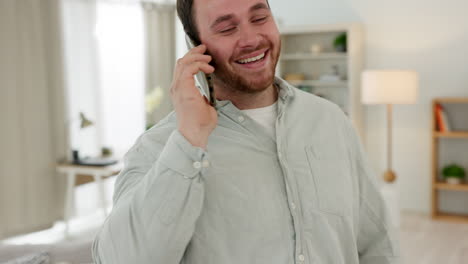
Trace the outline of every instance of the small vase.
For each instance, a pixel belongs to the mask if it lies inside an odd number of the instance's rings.
[[[449,184],[460,184],[461,182],[460,178],[451,177],[447,177],[449,178],[446,178],[446,182]]]
[[[335,51],[338,52],[345,52],[347,51],[346,46],[345,44],[337,44],[339,45],[335,45]]]

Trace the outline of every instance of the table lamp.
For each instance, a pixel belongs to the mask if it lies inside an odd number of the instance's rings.
[[[419,81],[418,74],[413,71],[391,70],[367,70],[362,73],[362,91],[361,95],[362,103],[367,104],[387,104],[387,169],[384,174],[384,180],[390,183],[396,181],[396,175],[392,169],[392,104],[414,104],[417,100]]]
[[[83,112],[79,112],[79,120],[73,120],[70,122],[69,133],[77,133],[81,132],[81,130],[85,129],[94,125],[94,122],[87,118]],[[71,161],[74,163],[78,163],[80,159],[80,155],[78,150],[73,148],[78,147],[76,146],[71,142],[69,142],[72,153]],[[75,132],[72,126],[74,122],[79,122],[79,130]],[[78,140],[80,140],[82,136],[83,135],[78,134]],[[78,142],[78,146],[81,145]]]

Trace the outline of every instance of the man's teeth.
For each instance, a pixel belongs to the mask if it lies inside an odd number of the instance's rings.
[[[259,55],[258,56],[246,59],[240,60],[239,59],[238,63],[244,64],[256,61],[261,59],[264,58],[265,54],[265,53]]]

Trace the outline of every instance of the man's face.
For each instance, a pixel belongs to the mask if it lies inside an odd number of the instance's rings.
[[[215,80],[225,87],[232,89],[249,93],[254,93],[265,90],[273,83],[276,64],[278,60],[281,45],[279,32],[271,12],[265,0],[194,0],[195,21],[198,29],[201,42],[207,46],[208,52],[213,58]]]

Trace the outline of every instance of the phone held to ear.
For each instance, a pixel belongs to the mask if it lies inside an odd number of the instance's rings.
[[[210,104],[214,107],[216,106],[216,103],[214,91],[211,74],[205,74],[204,72],[200,71],[195,75],[196,85],[198,89],[199,89],[200,93],[208,99]],[[195,45],[188,35],[185,35],[186,43],[189,50],[195,47]]]

